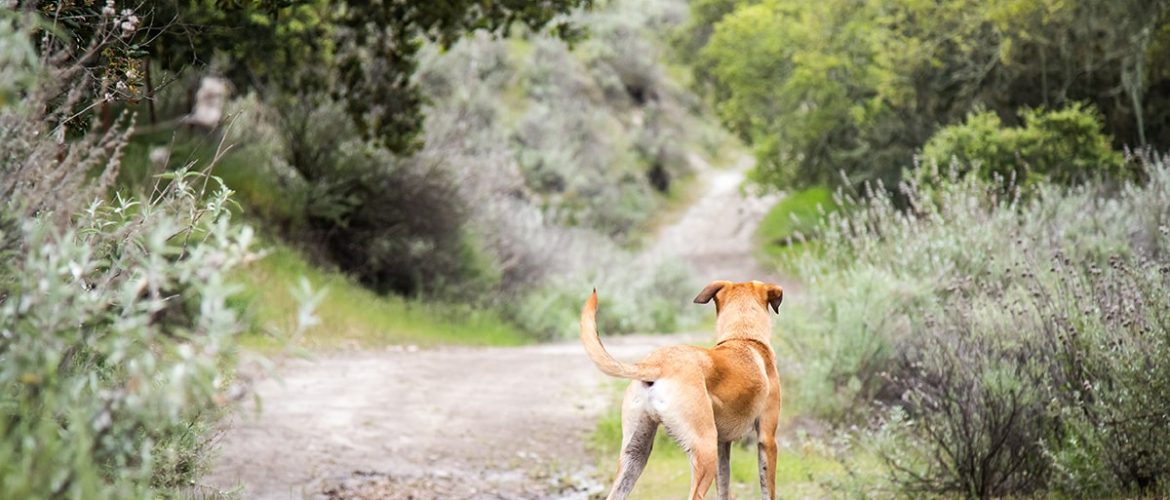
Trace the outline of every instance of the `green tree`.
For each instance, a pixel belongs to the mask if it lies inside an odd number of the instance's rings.
[[[1082,101],[1098,109],[1115,144],[1170,146],[1170,77],[1157,63],[1170,46],[1170,4],[1162,0],[1088,0],[1070,3],[1044,0],[824,0],[775,0],[743,5],[713,22],[713,33],[700,52],[698,78],[706,81],[723,120],[757,149],[760,179],[779,185],[842,181],[851,184],[881,178],[890,188],[921,145],[941,127],[957,122],[975,109],[988,109],[1012,127],[1025,119],[1019,110],[1043,107],[1053,109]]]
[[[547,30],[569,39],[583,35],[561,16],[571,10],[591,6],[591,0],[456,0],[441,2],[418,2],[398,0],[331,2],[324,0],[161,0],[144,5],[118,0],[109,4],[118,17],[129,8],[140,26],[122,38],[116,63],[104,59],[100,62],[112,76],[104,81],[127,81],[130,90],[125,97],[139,99],[151,61],[172,74],[209,66],[231,80],[238,89],[259,89],[298,99],[307,94],[326,92],[344,103],[353,122],[365,136],[400,154],[413,150],[422,127],[422,96],[412,79],[417,53],[425,38],[448,46],[465,34],[479,30],[506,35],[517,23],[533,30]],[[92,20],[105,14],[107,4],[95,1],[43,0],[25,3],[33,6],[77,43],[92,38]]]

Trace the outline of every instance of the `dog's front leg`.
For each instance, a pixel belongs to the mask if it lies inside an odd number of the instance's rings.
[[[730,461],[731,441],[725,441],[718,444],[718,459],[717,482],[717,492],[719,500],[728,500],[730,497]]]
[[[773,500],[776,496],[776,469],[778,449],[776,439],[776,431],[778,426],[780,409],[779,392],[777,387],[770,396],[772,402],[757,421],[758,441],[758,455],[761,495],[764,500]]]

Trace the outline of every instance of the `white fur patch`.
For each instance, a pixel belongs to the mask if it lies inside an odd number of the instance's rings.
[[[647,389],[651,409],[658,415],[668,413],[670,408],[678,397],[678,388],[677,384],[669,380],[659,380],[652,386]]]

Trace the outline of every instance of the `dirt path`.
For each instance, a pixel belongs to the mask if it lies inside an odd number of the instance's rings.
[[[656,242],[648,251],[659,255],[679,257],[690,264],[702,280],[726,279],[731,281],[764,280],[777,280],[778,276],[759,265],[753,255],[753,234],[761,219],[780,197],[776,193],[760,196],[748,192],[743,188],[746,173],[754,163],[754,158],[743,155],[731,169],[715,169],[699,156],[689,158],[704,189],[701,196],[678,219],[661,231]]]
[[[574,341],[548,345],[497,349],[455,348],[420,350],[400,347],[387,350],[320,354],[310,360],[286,359],[275,370],[279,377],[260,381],[254,388],[261,404],[246,403],[232,416],[220,442],[220,457],[204,484],[213,489],[242,488],[243,498],[583,498],[603,490],[585,443],[599,416],[615,396],[611,380],[597,372]],[[696,159],[704,194],[675,221],[663,229],[656,244],[647,250],[662,257],[677,256],[690,263],[702,279],[766,279],[770,277],[751,257],[751,234],[774,199],[743,195],[740,189],[750,158],[729,170],[715,170]],[[617,358],[635,360],[660,345],[705,339],[710,333],[685,336],[637,336],[605,339]]]
[[[243,484],[245,498],[359,497],[375,498],[584,498],[603,487],[596,482],[584,442],[612,396],[611,383],[595,369],[574,342],[515,348],[449,348],[429,350],[403,349],[325,354],[311,360],[289,359],[278,370],[282,380],[268,379],[254,387],[262,399],[259,408],[251,402],[234,415],[221,442],[221,457],[207,483],[221,489]],[[616,356],[634,360],[658,346],[681,340],[674,336],[635,336],[612,339],[608,344]]]

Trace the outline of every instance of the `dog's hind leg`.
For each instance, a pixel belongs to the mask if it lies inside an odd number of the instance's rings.
[[[718,464],[717,487],[718,500],[728,500],[730,497],[730,461],[731,441],[721,441],[718,445]]]
[[[687,384],[679,384],[672,387],[675,392],[671,398],[677,405],[667,413],[662,414],[662,422],[668,431],[688,453],[692,470],[692,478],[689,498],[693,500],[702,500],[717,476],[718,448],[718,433],[715,423],[711,400],[701,379]]]
[[[622,408],[622,427],[623,435],[622,446],[617,473],[608,500],[625,499],[630,493],[643,470],[651,452],[658,425],[645,408],[646,400],[645,388],[642,381],[633,381],[627,389]]]

